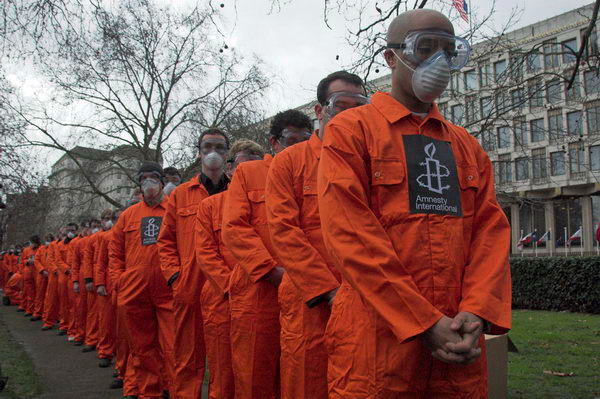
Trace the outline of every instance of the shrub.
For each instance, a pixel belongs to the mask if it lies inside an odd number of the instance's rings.
[[[590,257],[566,257],[510,258],[513,287],[513,307],[542,310],[581,312],[600,314],[600,256]]]

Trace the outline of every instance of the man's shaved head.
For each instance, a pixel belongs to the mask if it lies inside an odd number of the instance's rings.
[[[454,34],[454,29],[450,20],[443,14],[437,11],[429,9],[417,9],[407,11],[399,15],[393,20],[388,28],[387,35],[387,43],[402,43],[408,32],[418,30],[438,30]]]

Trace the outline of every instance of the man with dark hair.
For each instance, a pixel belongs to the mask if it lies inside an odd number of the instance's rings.
[[[72,221],[65,226],[65,234],[64,239],[59,242],[56,249],[55,260],[58,271],[59,316],[61,321],[59,327],[58,335],[68,335],[68,337],[74,337],[75,326],[74,307],[75,300],[70,279],[71,271],[71,266],[68,262],[72,246],[69,246],[77,236],[78,225]]]
[[[163,192],[167,195],[170,194],[176,187],[180,185],[182,177],[178,169],[174,167],[168,167],[164,169],[165,177],[167,182]]]
[[[24,249],[21,257],[23,280],[22,303],[21,305],[25,312],[24,316],[29,317],[33,316],[35,304],[35,298],[36,276],[35,268],[34,266],[36,254],[41,244],[41,239],[37,234],[29,238],[31,244]]]
[[[324,343],[325,329],[330,313],[330,305],[340,284],[339,272],[335,268],[322,240],[316,193],[316,176],[321,147],[322,134],[327,120],[343,110],[362,105],[368,102],[362,81],[358,76],[342,71],[328,75],[319,84],[319,91],[326,97],[314,107],[320,126],[309,140],[286,149],[274,159],[270,168],[265,193],[270,236],[276,253],[286,271],[279,290],[281,334],[281,391],[283,399],[327,399],[327,354]]]
[[[56,258],[58,253],[58,246],[64,237],[65,231],[64,227],[59,230],[55,240],[51,241],[48,247],[46,261],[46,267],[48,274],[48,281],[45,298],[44,299],[44,311],[42,318],[44,323],[42,327],[42,331],[50,330],[59,319],[60,300],[59,299],[59,270],[56,262]]]
[[[204,378],[206,357],[203,333],[203,323],[200,302],[200,295],[205,278],[195,261],[194,250],[194,236],[195,216],[201,201],[211,195],[224,191],[230,181],[224,173],[225,161],[229,144],[226,134],[220,129],[212,128],[201,133],[198,145],[198,157],[202,165],[201,173],[190,180],[174,189],[170,195],[158,244],[163,275],[173,292],[175,321],[174,329],[177,345],[175,349],[176,364],[174,389],[171,393],[172,398],[200,398]]]
[[[235,381],[236,398],[241,399],[261,398],[270,399],[279,397],[280,388],[279,379],[279,308],[277,292],[283,273],[281,262],[277,259],[268,231],[265,204],[265,186],[268,171],[273,158],[267,154],[263,160],[244,162],[237,167],[228,191],[223,213],[222,235],[224,243],[238,263],[231,274],[230,293],[232,358]],[[308,139],[311,132],[310,119],[297,110],[290,110],[278,114],[274,117],[271,125],[269,141],[276,154],[295,143]]]
[[[117,281],[115,287],[118,295],[117,306],[124,312],[128,342],[131,350],[132,362],[126,366],[132,367],[138,386],[140,398],[159,398],[165,389],[173,390],[173,372],[174,368],[173,301],[172,293],[161,271],[157,243],[167,205],[167,200],[162,191],[164,186],[164,173],[162,168],[157,162],[145,162],[136,175],[142,191],[143,200],[129,207],[123,212],[112,230],[112,239],[109,245],[109,265]]]
[[[446,16],[434,10],[416,9],[401,14],[392,21],[388,29],[385,59],[391,70],[391,93],[374,93],[370,104],[341,113],[326,126],[318,171],[318,197],[324,242],[342,277],[328,325],[329,399],[388,398],[443,398],[464,399],[487,398],[486,360],[482,353],[484,327],[490,333],[506,333],[511,325],[511,283],[508,256],[510,248],[510,225],[496,199],[492,164],[477,140],[464,129],[449,122],[441,115],[435,101],[446,89],[452,75],[467,64],[470,52],[468,41],[455,35],[453,26]]]
[[[48,281],[48,270],[47,263],[48,249],[49,245],[54,239],[53,234],[49,233],[45,237],[45,242],[39,248],[34,261],[34,265],[36,276],[36,286],[35,293],[36,291],[34,311],[31,321],[36,321],[41,320],[44,312],[44,299],[46,294]]]

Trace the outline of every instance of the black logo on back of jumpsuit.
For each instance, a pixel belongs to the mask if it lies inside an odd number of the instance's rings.
[[[460,192],[456,164],[450,143],[421,135],[404,135],[403,139],[408,173],[410,212],[420,214],[434,214],[458,216],[462,216]]]
[[[156,244],[160,230],[162,222],[162,217],[153,216],[151,217],[146,217],[142,218],[141,223],[141,235],[142,245],[144,246]]]

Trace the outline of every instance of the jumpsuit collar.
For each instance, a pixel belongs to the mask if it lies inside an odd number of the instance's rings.
[[[308,145],[313,153],[316,155],[317,159],[320,159],[321,150],[322,146],[322,141],[318,136],[319,131],[317,128],[313,134],[308,141]]]
[[[220,179],[217,183],[215,183],[203,173],[201,172],[198,179],[195,178],[196,182],[200,181],[210,196],[211,195],[222,192],[226,190],[229,182],[229,180],[224,172]]]

